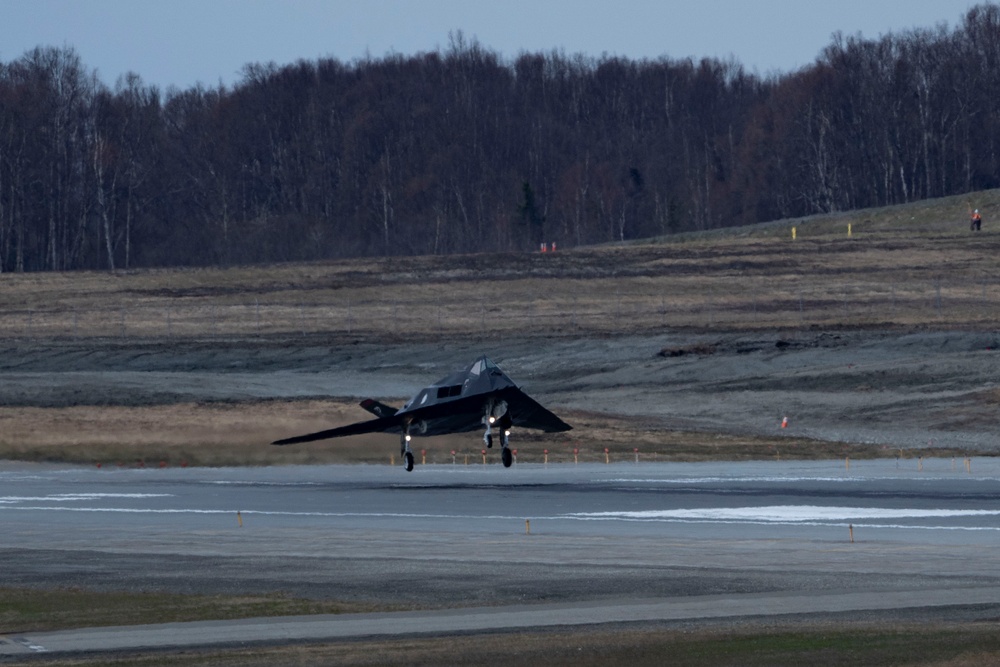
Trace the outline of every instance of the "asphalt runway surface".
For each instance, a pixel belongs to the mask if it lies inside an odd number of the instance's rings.
[[[0,655],[69,651],[111,651],[144,648],[514,630],[607,623],[680,623],[708,619],[767,619],[822,615],[855,619],[874,614],[926,618],[996,618],[1000,609],[1000,460],[931,459],[845,461],[664,464],[517,465],[508,471],[497,465],[419,465],[413,473],[386,466],[330,466],[198,469],[108,469],[0,462],[0,584],[245,595],[278,592],[304,597],[421,607],[416,611],[83,630],[0,636]]]

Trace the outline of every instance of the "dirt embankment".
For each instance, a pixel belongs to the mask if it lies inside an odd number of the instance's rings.
[[[827,331],[788,334],[687,334],[574,338],[531,338],[465,342],[443,346],[424,342],[354,343],[312,346],[276,341],[221,343],[65,344],[40,346],[12,345],[0,350],[0,410],[31,406],[55,409],[77,406],[147,406],[207,402],[297,401],[322,397],[402,399],[480,354],[489,354],[527,391],[557,411],[623,418],[639,431],[684,431],[856,443],[882,448],[946,447],[973,453],[1000,453],[1000,393],[997,389],[1000,337],[988,333]],[[348,421],[366,416],[348,409],[330,419]]]

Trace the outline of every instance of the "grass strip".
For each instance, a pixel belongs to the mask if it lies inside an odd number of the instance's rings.
[[[520,633],[294,645],[287,646],[102,656],[46,661],[47,665],[210,666],[295,664],[300,666],[435,665],[475,666],[572,665],[576,667],[632,667],[669,665],[687,667],[786,667],[836,665],[868,666],[895,665],[968,667],[999,664],[1000,638],[993,623],[929,624],[890,626],[855,624],[828,624],[767,629],[762,631],[724,629],[687,631],[648,629],[634,630],[578,629],[539,633]]]
[[[399,610],[404,607],[378,606],[358,603],[295,598],[279,593],[251,596],[193,595],[153,592],[108,592],[74,588],[43,589],[20,587],[0,587],[0,624],[3,634],[11,634],[90,627],[247,618],[251,617],[354,613]]]

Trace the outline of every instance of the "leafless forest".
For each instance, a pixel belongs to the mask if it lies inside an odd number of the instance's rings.
[[[369,58],[348,63],[327,59],[285,65],[248,64],[236,86],[160,91],[132,73],[107,88],[70,47],[40,47],[0,67],[0,271],[24,271],[220,265],[365,256],[393,256],[522,250],[554,242],[565,248],[966,193],[1000,186],[1000,5],[982,3],[951,27],[939,26],[869,39],[836,34],[813,65],[790,73],[759,75],[733,61],[645,60],[529,52],[508,59],[457,32],[439,52]]]

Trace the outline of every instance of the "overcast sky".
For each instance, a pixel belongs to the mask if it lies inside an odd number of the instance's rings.
[[[959,24],[966,10],[979,3],[972,0],[0,0],[0,61],[10,62],[36,46],[71,46],[108,86],[127,70],[139,73],[145,82],[165,88],[237,83],[242,66],[250,62],[283,64],[329,56],[349,61],[369,55],[377,59],[391,52],[407,55],[447,48],[451,31],[461,30],[466,36],[510,59],[523,51],[621,55],[630,58],[732,57],[761,74],[792,71],[813,62],[835,31],[875,38],[883,34],[945,23],[951,28]]]

